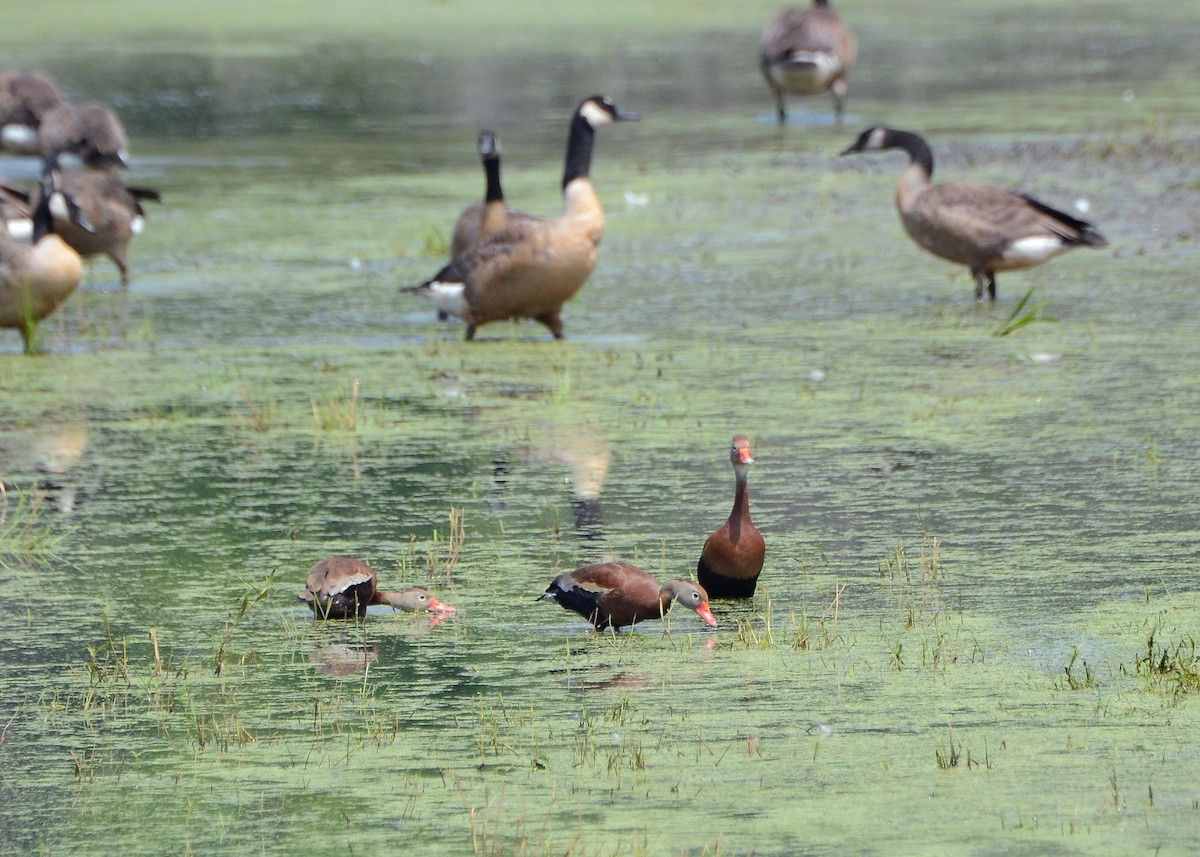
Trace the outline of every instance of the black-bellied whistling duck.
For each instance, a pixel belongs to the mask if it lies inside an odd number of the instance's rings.
[[[732,440],[730,456],[736,479],[734,505],[727,521],[706,539],[697,568],[697,578],[713,598],[747,598],[753,596],[765,558],[765,541],[751,520],[747,482],[749,467],[754,461],[748,439],[743,435],[735,435]]]
[[[447,307],[467,322],[466,339],[472,340],[479,325],[508,318],[532,318],[546,326],[556,339],[564,336],[560,310],[589,277],[595,265],[605,224],[604,212],[589,176],[596,128],[618,121],[638,119],[637,115],[623,111],[604,95],[585,98],[572,113],[563,177],[564,211],[556,218],[544,220],[533,217],[510,221],[503,229],[476,243],[464,259],[443,269],[433,279],[412,290]]]
[[[717,625],[709,607],[707,593],[695,581],[678,578],[661,583],[651,573],[625,562],[605,562],[585,566],[555,578],[539,600],[551,601],[588,619],[598,631],[608,628],[618,629],[641,621],[664,617],[675,601],[698,613],[709,626]]]
[[[1026,195],[998,187],[966,182],[932,185],[933,157],[930,147],[918,134],[879,126],[865,130],[841,155],[902,148],[911,160],[897,184],[896,203],[902,225],[914,242],[930,253],[968,267],[974,279],[976,300],[983,300],[985,285],[990,300],[996,300],[995,272],[1033,267],[1076,246],[1106,247],[1108,242],[1092,225]]]
[[[335,556],[318,561],[310,570],[305,588],[298,595],[298,600],[311,608],[318,619],[362,618],[369,605],[387,605],[404,612],[430,611],[443,614],[453,614],[456,609],[439,601],[421,587],[411,587],[399,592],[377,590],[377,574],[369,565],[357,559]]]
[[[840,125],[843,115],[843,99],[848,89],[846,77],[856,58],[857,44],[853,33],[836,12],[828,8],[828,0],[814,0],[812,8],[784,8],[768,25],[763,33],[760,49],[760,67],[775,97],[777,117],[780,123],[786,122],[785,94],[811,95],[827,89],[833,94],[836,120]]]

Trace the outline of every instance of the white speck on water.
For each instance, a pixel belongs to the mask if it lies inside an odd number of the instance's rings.
[[[1135,96],[1133,90],[1126,90],[1123,95],[1123,98],[1126,103],[1129,103],[1133,101]]]
[[[821,369],[815,369],[810,372],[809,377],[811,381],[816,382],[823,381],[826,377],[825,371]]]

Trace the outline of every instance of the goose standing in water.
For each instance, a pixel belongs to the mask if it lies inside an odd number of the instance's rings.
[[[102,254],[107,255],[116,265],[120,273],[122,287],[127,288],[129,283],[128,248],[132,238],[143,231],[145,211],[140,203],[147,201],[161,202],[161,195],[155,190],[127,186],[115,170],[78,170],[62,173],[60,180],[60,194],[52,198],[51,211],[54,217],[54,231],[82,257],[87,258]],[[32,233],[30,214],[32,207],[29,195],[5,184],[0,184],[0,199],[8,203],[4,214],[11,237],[29,240]],[[67,197],[72,198],[78,211],[82,212],[88,223],[87,229],[80,225],[63,203]]]
[[[50,314],[73,293],[81,281],[83,268],[79,254],[54,233],[54,218],[51,212],[52,199],[60,193],[57,172],[46,170],[41,179],[41,198],[32,212],[32,244],[16,240],[9,235],[0,210],[0,327],[17,328],[21,333],[26,354],[37,350],[36,329],[38,322]],[[75,208],[74,201],[67,197],[65,204],[75,212],[75,219],[87,228],[86,218]]]
[[[596,129],[612,122],[638,119],[637,115],[620,110],[607,96],[593,96],[582,101],[572,115],[563,176],[564,211],[556,218],[546,220],[530,217],[508,222],[503,229],[477,242],[460,262],[449,266],[425,284],[414,288],[446,310],[467,321],[466,339],[473,339],[479,325],[510,318],[533,318],[547,327],[555,338],[563,338],[561,308],[585,282],[595,266],[605,223],[604,212],[589,176]]]
[[[485,193],[483,202],[471,205],[460,214],[454,228],[450,250],[451,257],[449,269],[456,271],[460,270],[467,255],[478,243],[503,229],[511,221],[529,219],[530,215],[510,209],[505,201],[500,178],[500,144],[498,136],[493,132],[484,129],[478,137],[478,149],[485,176]],[[443,295],[434,285],[439,280],[436,276],[431,282],[407,290],[423,294],[437,306],[439,320],[445,320],[461,307],[461,284],[456,284],[449,289],[449,296],[443,301]]]
[[[848,90],[847,75],[856,60],[857,46],[855,35],[837,13],[828,8],[828,0],[814,0],[812,8],[790,8],[780,11],[764,30],[760,48],[760,63],[763,74],[775,97],[777,116],[780,123],[786,122],[785,94],[807,96],[828,89],[833,96],[836,120],[841,125],[844,109],[843,100]]]
[[[911,162],[901,175],[896,192],[896,204],[903,227],[918,245],[934,255],[968,267],[974,278],[976,299],[982,301],[985,287],[991,301],[996,299],[995,272],[1034,267],[1076,246],[1105,247],[1108,243],[1093,225],[1047,205],[1027,195],[992,186],[964,182],[932,185],[933,155],[926,141],[916,133],[879,126],[866,130],[841,155],[902,148],[909,156]]]
[[[78,158],[85,167],[98,169],[111,168],[125,168],[129,167],[128,138],[123,125],[115,112],[102,104],[91,102],[80,104],[64,103],[48,111],[42,118],[38,131],[42,159],[57,168],[60,156],[66,154]]]
[[[39,155],[38,129],[44,114],[65,103],[57,86],[45,73],[37,71],[13,71],[0,72],[0,149],[19,155]]]

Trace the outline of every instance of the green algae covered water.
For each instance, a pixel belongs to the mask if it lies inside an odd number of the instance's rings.
[[[755,52],[773,5],[615,3],[576,13],[538,2],[512,8],[463,2],[341,5],[278,17],[253,7],[60,4],[11,16],[0,39],[10,65],[48,68],[72,96],[113,102],[133,137],[133,182],[164,193],[130,252],[134,284],[124,293],[107,261],[91,262],[84,288],[44,326],[48,355],[24,358],[16,332],[0,330],[0,598],[0,854],[452,854],[456,855],[1191,854],[1200,846],[1200,658],[1194,645],[1200,624],[1200,344],[1195,277],[1200,119],[1193,68],[1200,13],[1181,3],[1140,11],[1113,3],[839,4],[861,39],[844,128],[831,126],[828,98],[797,101],[793,123],[776,128]],[[490,324],[473,344],[400,289],[438,270],[455,216],[483,192],[474,134],[488,124],[503,138],[506,195],[522,210],[554,214],[569,109],[599,91],[644,120],[599,131],[593,175],[610,220],[596,273],[564,313],[567,341],[552,343],[538,325]],[[923,132],[934,149],[938,178],[1015,186],[1061,208],[1081,203],[1111,244],[998,278],[1000,301],[977,306],[968,274],[919,251],[902,232],[891,201],[903,156],[835,157],[863,127],[879,122]],[[614,637],[537,598],[554,574],[609,555],[633,560],[664,578],[688,573],[733,500],[726,446],[736,431],[753,438],[752,511],[769,547],[759,595],[750,604],[717,603],[715,632],[685,610]],[[459,610],[444,622],[374,610],[365,623],[315,623],[294,600],[310,564],[336,552],[373,562],[387,587],[423,582]],[[35,166],[5,157],[0,173],[27,181]],[[1030,312],[1038,319],[1002,337],[994,334]]]

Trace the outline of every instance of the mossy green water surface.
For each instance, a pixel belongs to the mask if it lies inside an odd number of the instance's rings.
[[[1183,3],[1158,7],[1154,19],[1111,3],[840,4],[863,43],[843,129],[830,125],[828,98],[801,101],[794,124],[776,128],[754,51],[773,4],[617,4],[577,15],[540,2],[512,12],[471,2],[301,9],[284,21],[252,7],[115,5],[102,19],[76,3],[17,17],[0,37],[12,64],[45,66],[77,97],[111,100],[127,119],[136,161],[129,180],[164,192],[131,250],[133,285],[123,293],[106,261],[92,262],[84,288],[44,325],[48,355],[24,358],[16,332],[0,330],[0,595],[7,604],[0,689],[0,853],[686,854],[1193,853],[1200,844],[1198,602],[1200,381],[1195,278],[1200,112],[1191,81],[1200,15]],[[599,131],[593,175],[610,219],[596,272],[564,313],[567,341],[552,343],[537,325],[490,324],[474,344],[400,289],[438,270],[454,217],[483,191],[473,137],[485,122],[502,136],[506,195],[524,211],[555,213],[568,111],[596,91],[644,118]],[[1066,209],[1082,198],[1111,247],[1076,251],[1034,270],[999,275],[999,302],[977,306],[968,274],[918,250],[902,232],[891,201],[902,155],[836,158],[861,128],[879,121],[922,132],[934,148],[938,180],[970,179],[1019,188]],[[613,554],[666,577],[692,573],[704,538],[728,513],[734,491],[726,447],[736,431],[753,438],[752,508],[769,552],[754,602],[718,604],[715,633],[686,611],[614,637],[537,598],[555,573]],[[445,622],[373,611],[366,623],[315,623],[293,599],[313,561],[338,552],[371,561],[388,587],[421,582],[459,609]],[[996,336],[1030,287],[1045,320]],[[35,167],[7,158],[0,162],[18,181]]]

